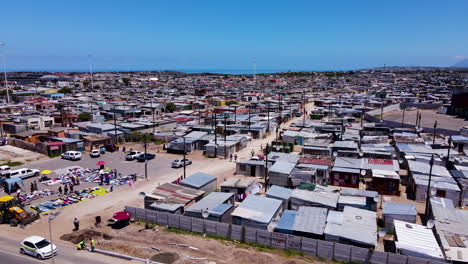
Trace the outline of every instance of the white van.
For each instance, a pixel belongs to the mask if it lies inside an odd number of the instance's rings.
[[[40,172],[39,170],[35,169],[22,168],[20,169],[11,170],[2,175],[8,178],[19,177],[22,179],[23,179],[35,176],[39,176]]]
[[[73,160],[80,160],[82,155],[81,152],[77,151],[68,151],[64,153],[60,156],[64,159]]]
[[[6,165],[2,165],[1,167],[0,165],[0,175],[3,175],[7,172],[11,170],[11,169],[10,167]]]

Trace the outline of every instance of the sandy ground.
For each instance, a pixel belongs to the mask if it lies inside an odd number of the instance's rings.
[[[96,248],[100,249],[134,256],[146,259],[150,259],[164,263],[173,263],[177,264],[188,263],[197,263],[193,258],[198,258],[200,263],[247,263],[270,264],[294,264],[317,263],[324,263],[315,258],[297,255],[291,256],[287,256],[284,251],[266,248],[254,248],[248,245],[239,243],[234,241],[220,240],[199,235],[183,234],[178,234],[168,231],[162,226],[155,226],[151,229],[145,229],[143,225],[133,224],[120,230],[111,229],[110,227],[104,227],[92,230],[85,230],[65,235],[61,238],[76,243],[83,239],[88,240],[93,237],[97,243]]]
[[[137,182],[135,188],[124,186],[120,188],[118,192],[110,193],[92,200],[75,204],[64,208],[59,216],[52,222],[52,233],[55,238],[70,233],[73,228],[73,220],[76,216],[80,221],[80,229],[91,228],[94,224],[95,216],[101,216],[104,221],[111,218],[114,212],[123,210],[125,205],[143,207],[143,201],[138,195],[139,192],[150,192],[156,185],[175,180],[182,174],[182,170],[175,170],[170,173],[160,175],[156,178],[145,181],[141,181]],[[192,153],[187,157],[193,160],[200,160],[189,167],[191,172],[201,171],[218,177],[218,182],[222,182],[224,178],[231,177],[235,172],[235,163],[221,158],[213,159],[204,158],[200,153]],[[40,219],[22,229],[20,228],[13,228],[7,225],[0,225],[0,234],[7,235],[16,238],[21,239],[29,235],[39,235],[44,237],[48,237],[47,215],[43,215]],[[253,254],[249,255],[243,250],[232,250],[232,258],[233,262],[226,262],[226,259],[221,259],[219,263],[245,263],[249,262],[256,263],[303,263],[301,262],[290,262],[286,259],[282,262],[273,262],[271,255],[259,256]],[[257,153],[260,153],[260,148],[275,139],[275,133],[272,133],[264,139],[255,140],[244,149],[237,153],[240,159],[246,159],[250,158],[252,149]],[[207,252],[216,251],[221,255],[229,246],[223,247],[220,242],[215,241],[216,244],[207,243],[210,248]],[[193,236],[186,236],[180,237],[170,233],[171,239],[180,239],[180,242],[189,241]],[[176,155],[164,153],[160,150],[159,155],[170,157],[179,158],[181,155]],[[297,120],[302,120],[302,118],[294,118],[281,126],[284,127]],[[205,246],[203,241],[195,241],[193,244],[199,247]],[[150,146],[149,151],[153,151],[157,154],[159,146]],[[133,236],[136,240],[136,244],[147,241],[144,239],[139,240],[139,235]],[[129,144],[126,148],[134,147],[137,151],[141,146],[136,145],[132,146]],[[310,103],[307,107],[307,112],[313,107]],[[126,233],[125,229],[121,231]]]
[[[6,146],[0,146],[0,163],[2,163],[10,161],[17,161],[25,163],[28,162],[48,159],[48,157],[44,155],[34,152],[13,146],[9,145],[4,145]]]
[[[442,128],[447,129],[454,130],[458,131],[462,126],[468,126],[468,122],[463,119],[448,115],[443,114],[439,114],[433,110],[413,110],[411,111],[405,111],[405,116],[404,123],[414,125],[416,121],[416,116],[418,111],[422,114],[421,123],[421,127],[427,127],[432,128],[436,119],[439,127],[437,128]],[[397,111],[392,111],[384,114],[384,120],[389,120],[397,122],[401,122],[402,120],[403,111],[399,110]]]

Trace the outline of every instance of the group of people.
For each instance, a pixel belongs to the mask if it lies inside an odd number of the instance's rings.
[[[38,186],[36,181],[34,180],[35,181],[31,182],[30,187],[30,192],[33,193],[35,192],[33,191],[38,191]]]
[[[230,157],[230,162],[232,162],[234,156],[234,158],[235,162],[237,162],[237,158],[238,158],[237,154],[235,154],[233,155],[231,152]]]
[[[87,241],[84,240],[80,241],[77,245],[77,250],[84,250],[86,247],[86,242]],[[95,247],[95,243],[94,239],[91,239],[90,244],[90,251],[93,252]]]

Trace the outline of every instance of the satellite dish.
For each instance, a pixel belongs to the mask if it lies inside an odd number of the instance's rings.
[[[398,161],[401,165],[402,163],[403,165],[404,161],[403,159],[399,159]]]
[[[363,177],[364,176],[367,174],[366,170],[361,170],[360,173]]]
[[[363,157],[364,154],[361,152],[359,152],[359,156],[362,157]]]
[[[432,229],[434,227],[435,223],[435,221],[433,220],[429,220],[426,225],[428,228]]]
[[[202,210],[202,216],[204,219],[208,218],[209,214],[208,207],[206,210]]]
[[[141,198],[145,198],[146,197],[146,193],[145,192],[141,192],[137,195]]]
[[[433,194],[433,196],[436,195],[437,191],[435,188],[431,188],[430,192],[432,196]]]
[[[395,158],[396,158],[397,155],[394,153],[392,153],[392,157]]]
[[[386,234],[386,230],[382,228],[382,230],[381,228],[378,232],[378,236],[381,238],[383,238]]]
[[[379,196],[378,195],[373,198],[374,202],[377,202],[375,203],[379,202]]]
[[[338,152],[336,151],[334,152],[333,153],[333,157],[337,157],[338,156]]]

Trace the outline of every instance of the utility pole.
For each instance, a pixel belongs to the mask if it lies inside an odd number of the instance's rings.
[[[117,140],[117,134],[116,119],[116,105],[114,105],[113,108],[113,112],[114,116],[113,114],[114,124],[114,140],[115,142],[113,143],[117,144],[118,143]]]
[[[148,176],[147,165],[148,161],[147,156],[147,135],[149,134],[144,134],[144,151],[145,167],[145,179],[148,180]]]
[[[436,132],[437,126],[437,120],[435,120],[433,130],[433,142],[432,144],[434,147],[435,143]]]
[[[418,110],[417,113],[415,127],[416,129],[418,126],[419,114],[420,114]]]
[[[223,130],[224,134],[224,154],[226,160],[227,158],[227,148],[226,144],[227,136],[227,116],[228,115],[224,114],[224,132]]]
[[[450,164],[450,152],[452,141],[452,136],[449,136],[448,144],[448,148],[447,159],[446,164],[447,170]]]
[[[365,114],[365,110],[363,109],[362,108],[361,119],[361,127],[363,127],[363,119]]]
[[[305,92],[303,91],[302,95],[303,107],[303,126],[305,129],[306,111],[305,96]]]
[[[155,108],[153,102],[154,101],[151,101],[152,115],[152,122],[153,132],[153,136],[155,133]]]
[[[215,122],[214,126],[215,142],[215,157],[217,157],[217,130],[216,132],[217,128],[217,115],[215,112],[214,117],[214,122]]]
[[[419,116],[418,127],[422,126],[421,125],[422,113],[420,113]]]
[[[269,116],[270,110],[270,104],[268,100],[267,102],[267,134],[270,130],[270,118],[269,120],[270,114]]]
[[[184,135],[183,140],[183,174],[184,172],[183,177],[185,180],[186,176],[186,140]]]
[[[402,128],[404,125],[405,111],[405,109],[407,108],[403,107],[402,121],[401,125],[402,123]]]
[[[428,219],[429,210],[430,194],[431,182],[432,174],[432,170],[434,163],[434,156],[432,153],[431,158],[429,165],[430,165],[429,176],[428,184],[426,196],[426,202],[425,213],[426,223]]]
[[[381,107],[381,122],[383,122],[383,112],[384,102],[382,98]]]
[[[251,106],[249,103],[248,108],[249,112],[248,110],[249,115],[248,122],[249,120],[248,125],[248,129],[250,134],[251,132]]]
[[[267,142],[266,146],[265,157],[265,192],[267,191],[268,179],[268,154],[269,146]]]
[[[236,124],[237,122],[237,110],[238,106],[236,106],[238,105],[234,106],[234,114],[235,120],[234,120]]]
[[[10,102],[10,97],[8,81],[7,77],[6,66],[6,52],[4,47],[3,60],[4,76],[4,81],[5,81],[4,85],[6,89],[7,95],[7,104],[11,103]],[[0,42],[0,46],[5,47],[7,45],[4,43]]]

